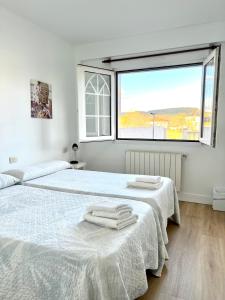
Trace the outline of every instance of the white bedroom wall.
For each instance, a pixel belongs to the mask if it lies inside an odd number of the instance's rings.
[[[70,154],[66,149],[71,147],[71,144],[74,139],[75,125],[75,110],[74,63],[73,50],[72,46],[53,34],[47,32],[35,25],[27,21],[0,7],[0,171],[10,168],[14,168],[20,165],[26,165],[36,162],[59,158],[68,159]],[[53,120],[35,119],[30,118],[30,79],[34,79],[43,81],[52,84],[53,102]],[[18,159],[18,163],[10,165],[8,164],[9,156],[16,156]]]
[[[211,195],[213,184],[225,185],[225,86],[224,82],[225,74],[225,46],[223,43],[222,50],[219,95],[218,123],[217,138],[217,144],[215,149],[204,146],[199,143],[163,142],[125,141],[100,142],[82,143],[80,146],[80,159],[87,161],[88,169],[118,172],[124,172],[125,151],[129,149],[145,150],[168,151],[182,152],[187,154],[187,158],[183,160],[182,177],[182,191],[179,196],[180,199],[203,203],[211,203],[212,199]],[[151,51],[196,45],[208,43],[225,41],[225,22],[208,24],[196,26],[186,27],[169,31],[159,32],[148,35],[116,40],[107,41],[85,45],[75,46],[75,54],[76,64],[91,59]]]

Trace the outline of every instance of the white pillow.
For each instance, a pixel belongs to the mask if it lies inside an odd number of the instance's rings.
[[[1,189],[14,185],[19,182],[19,179],[16,178],[12,176],[4,174],[0,174],[0,189]]]
[[[71,168],[71,166],[68,162],[64,161],[56,160],[55,161],[51,161],[37,164],[26,167],[19,169],[14,169],[4,172],[4,174],[8,174],[17,178],[21,181],[27,181],[36,178],[51,174],[61,170]]]

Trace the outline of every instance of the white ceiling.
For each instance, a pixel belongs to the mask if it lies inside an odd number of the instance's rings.
[[[180,27],[184,26],[223,21],[225,20],[225,0],[110,0],[14,0],[0,0],[0,5],[11,10],[17,14],[22,16],[50,31],[51,31],[63,37],[74,44],[79,44],[131,36]]]

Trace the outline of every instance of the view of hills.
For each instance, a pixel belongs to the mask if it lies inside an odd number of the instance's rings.
[[[138,128],[139,136],[142,130],[145,137],[146,134],[151,134],[150,131],[146,131],[147,128],[154,128],[154,138],[171,139],[177,139],[198,140],[199,136],[200,126],[200,120],[201,112],[199,108],[193,107],[183,107],[179,108],[170,108],[166,109],[152,110],[147,112],[139,111],[128,112],[120,114],[119,119],[119,128],[122,135],[128,134],[129,132],[129,137],[136,133]]]
[[[197,108],[189,107],[180,107],[176,108],[170,108],[154,110],[149,111],[148,113],[159,114],[163,115],[168,114],[176,114],[183,113],[187,115],[188,113],[188,115],[192,115],[200,112],[201,111]]]

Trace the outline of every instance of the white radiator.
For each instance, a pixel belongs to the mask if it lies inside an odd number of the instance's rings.
[[[181,165],[182,153],[155,152],[130,150],[126,152],[126,157],[125,161],[126,173],[132,174],[154,175],[168,177],[172,179],[175,183],[177,191],[180,191],[181,185]]]

